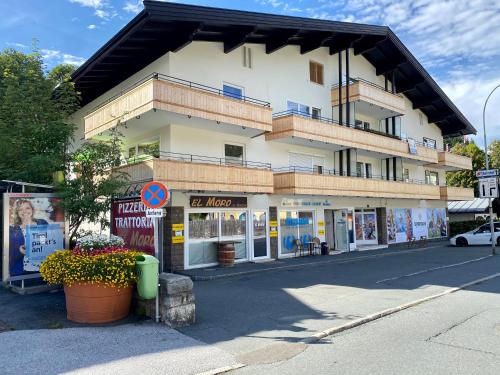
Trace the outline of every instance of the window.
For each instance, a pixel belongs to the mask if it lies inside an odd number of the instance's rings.
[[[309,64],[310,72],[310,81],[316,83],[323,85],[324,83],[323,74],[324,68],[322,64],[312,61],[311,60]]]
[[[243,49],[243,66],[248,68],[250,69],[253,67],[252,62],[252,52],[251,48],[244,46]]]
[[[409,182],[409,170],[408,168],[404,168],[403,171],[403,181],[408,182]]]
[[[318,174],[323,174],[323,166],[321,165],[315,165],[317,164],[313,165],[313,173]]]
[[[436,140],[424,137],[423,140],[423,144],[424,146],[429,148],[434,149],[436,148]]]
[[[372,178],[372,165],[369,163],[365,163],[365,177],[368,178]]]
[[[359,177],[363,177],[363,163],[361,162],[356,162],[356,176]]]
[[[242,165],[244,161],[244,147],[240,145],[229,144],[225,144],[224,147],[225,164],[235,164]]]
[[[438,174],[439,173],[426,170],[425,173],[425,180],[426,184],[437,185],[439,184],[439,179]]]
[[[321,117],[321,109],[317,108],[314,108],[313,106],[312,111],[312,118],[315,119],[320,119]]]
[[[242,88],[240,88],[233,86],[225,84],[223,84],[223,95],[227,97],[231,97],[232,98],[241,100],[243,97],[243,92]]]
[[[291,111],[298,114],[308,116],[310,115],[309,108],[309,106],[294,102],[290,101],[287,101],[287,110]]]

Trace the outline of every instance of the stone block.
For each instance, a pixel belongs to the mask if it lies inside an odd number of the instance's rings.
[[[165,306],[161,306],[161,318],[164,323],[173,328],[187,326],[195,323],[195,303],[188,304],[169,308]]]
[[[170,308],[179,306],[183,305],[192,304],[195,302],[194,295],[191,293],[183,293],[181,294],[171,295],[167,295],[163,297],[162,302],[163,306]]]
[[[162,295],[173,295],[187,293],[192,293],[193,286],[193,282],[190,278],[186,276],[167,273],[162,273],[159,277],[162,291]]]

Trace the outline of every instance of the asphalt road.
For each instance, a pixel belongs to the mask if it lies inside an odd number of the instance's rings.
[[[489,257],[490,248],[484,247],[455,248],[440,245],[423,251],[403,252],[395,255],[341,262],[211,281],[195,282],[195,293],[197,301],[197,324],[180,330],[185,334],[203,342],[214,345],[234,355],[239,362],[254,365],[279,362],[293,357],[305,350],[309,350],[309,346],[302,343],[317,332],[347,323],[358,318],[441,292],[479,278],[500,272],[500,257]],[[366,355],[354,347],[350,347],[351,355]]]
[[[232,372],[238,374],[382,374],[387,375],[398,374],[499,374],[500,368],[500,277],[495,279],[423,304],[401,312],[327,338],[310,345],[294,357],[274,364],[249,366]]]

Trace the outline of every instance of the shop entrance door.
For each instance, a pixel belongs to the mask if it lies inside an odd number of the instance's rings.
[[[259,259],[268,258],[267,223],[267,215],[266,211],[253,211],[252,218],[252,255],[251,259]]]
[[[349,250],[348,232],[347,221],[347,210],[334,210],[334,231],[335,251],[345,251]]]

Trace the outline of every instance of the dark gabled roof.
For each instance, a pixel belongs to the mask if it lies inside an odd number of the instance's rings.
[[[320,47],[328,47],[331,55],[347,48],[353,48],[355,54],[361,54],[375,67],[378,75],[387,75],[390,80],[394,73],[397,93],[403,93],[413,104],[413,108],[422,110],[428,118],[429,122],[434,123],[442,130],[443,135],[456,135],[476,133],[475,129],[399,39],[388,27],[249,12],[154,1],[144,1],[144,9],[91,57],[72,75],[78,90],[82,93],[83,105],[91,101],[168,52],[177,52],[192,41],[215,41],[224,43],[224,52],[228,53],[246,43],[257,43],[265,45],[267,53],[271,53],[287,45],[298,45],[302,54]]]

